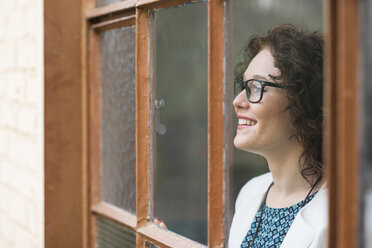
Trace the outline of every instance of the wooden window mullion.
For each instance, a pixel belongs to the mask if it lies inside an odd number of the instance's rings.
[[[137,229],[143,226],[147,223],[149,212],[149,150],[149,100],[149,85],[148,81],[149,77],[149,51],[148,47],[149,41],[148,10],[136,8],[136,13],[136,83],[136,146],[136,188],[137,192],[136,197],[137,221]]]
[[[224,195],[225,171],[224,166],[225,140],[224,101],[225,97],[224,86],[224,50],[224,0],[208,0],[208,7],[208,73],[208,247],[223,247],[224,243],[224,218],[225,208]]]
[[[90,189],[89,196],[89,210],[90,218],[89,216],[90,228],[90,243],[89,247],[95,247],[96,239],[96,235],[95,216],[90,213],[91,206],[99,203],[100,199],[100,173],[99,175],[100,167],[100,85],[99,76],[100,78],[99,69],[99,35],[92,29],[90,29],[89,34],[89,105],[89,115],[90,119],[89,124],[89,165],[90,169],[89,180]]]
[[[329,226],[328,247],[357,247],[358,239],[359,211],[358,166],[358,87],[359,82],[358,73],[359,36],[358,19],[358,0],[328,0],[327,19],[326,61],[325,102],[325,107],[324,158],[328,176],[329,194]]]

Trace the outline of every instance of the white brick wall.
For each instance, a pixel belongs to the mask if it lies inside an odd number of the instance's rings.
[[[44,247],[44,212],[43,138],[43,0],[0,0],[0,248],[17,247],[23,248]]]

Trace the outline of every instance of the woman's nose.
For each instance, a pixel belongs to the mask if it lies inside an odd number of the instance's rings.
[[[237,95],[233,101],[233,106],[236,108],[248,108],[250,104],[247,98],[245,90],[242,91]]]

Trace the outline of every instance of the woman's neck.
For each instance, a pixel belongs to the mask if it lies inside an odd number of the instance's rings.
[[[301,175],[300,157],[303,151],[302,146],[297,142],[290,142],[285,145],[281,146],[280,149],[270,151],[265,154],[273,180],[273,184],[268,193],[266,201],[266,205],[270,207],[277,208],[287,207],[297,203],[305,199],[305,198],[313,186]],[[314,193],[322,184],[320,181],[313,190]]]

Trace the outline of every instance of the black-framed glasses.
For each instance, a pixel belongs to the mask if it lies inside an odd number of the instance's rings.
[[[279,88],[285,88],[285,87],[279,84],[278,84],[257,79],[250,79],[246,81],[243,81],[243,80],[239,78],[235,78],[234,87],[234,93],[236,97],[241,91],[246,90],[246,95],[249,102],[253,103],[257,103],[261,101],[263,96],[264,88],[267,86]]]

